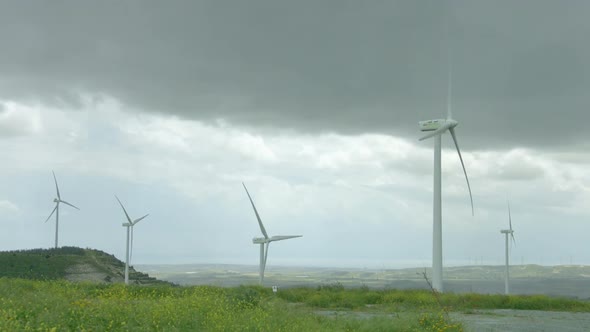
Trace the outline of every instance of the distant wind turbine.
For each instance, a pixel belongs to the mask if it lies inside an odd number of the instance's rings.
[[[302,235],[281,235],[269,237],[265,229],[257,210],[249,193],[244,183],[242,183],[251,203],[252,206],[260,227],[260,229],[264,237],[253,238],[253,244],[260,244],[260,253],[259,276],[259,282],[261,286],[263,284],[264,274],[267,259],[269,244],[274,241],[279,241],[294,238],[302,237]]]
[[[126,248],[126,252],[125,275],[125,284],[129,284],[129,275],[130,255],[132,251],[133,235],[133,227],[140,221],[147,217],[149,214],[144,215],[144,216],[139,218],[132,221],[125,208],[117,196],[115,195],[116,198],[122,208],[128,222],[122,224],[122,226],[127,227]],[[131,243],[129,242],[131,237]]]
[[[501,230],[501,234],[505,234],[505,293],[507,296],[510,292],[509,285],[509,234],[510,236],[514,245],[515,241],[513,233],[515,233],[514,232],[512,228],[511,218],[510,205],[508,201],[509,228],[509,229],[505,230]]]
[[[430,133],[419,139],[421,141],[434,136],[434,147],[433,206],[433,260],[432,264],[433,268],[433,288],[440,292],[443,292],[443,280],[442,276],[443,272],[442,259],[442,217],[441,194],[441,137],[444,132],[449,131],[455,144],[467,183],[471,201],[472,215],[474,214],[473,202],[471,190],[465,167],[459,147],[454,128],[458,125],[458,122],[452,118],[451,102],[452,96],[452,71],[449,60],[448,88],[447,95],[447,115],[446,119],[440,119],[421,121],[419,123],[420,130],[425,132],[429,131]]]
[[[66,204],[67,205],[79,210],[79,208],[70,203],[66,201],[61,199],[61,197],[58,185],[56,178],[55,173],[52,171],[56,188],[57,197],[53,200],[56,204],[54,209],[53,209],[51,213],[45,221],[46,222],[50,219],[53,214],[55,213],[56,217],[55,232],[55,248],[58,248],[58,239],[59,217],[59,207],[60,203]]]

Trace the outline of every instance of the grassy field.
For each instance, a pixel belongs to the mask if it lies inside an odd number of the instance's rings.
[[[121,284],[76,283],[61,280],[43,281],[8,278],[0,278],[0,331],[143,331],[147,330],[170,331],[424,331],[463,331],[462,323],[452,321],[447,314],[453,312],[468,312],[479,309],[524,309],[584,312],[590,312],[590,303],[569,299],[540,296],[514,296],[467,294],[440,294],[436,297],[431,291],[419,290],[374,290],[367,287],[348,289],[337,283],[310,288],[293,288],[281,290],[274,295],[271,289],[254,286],[243,286],[227,288],[210,286],[135,285],[126,287]]]
[[[123,264],[112,255],[96,250],[67,247],[58,249],[38,249],[0,253],[0,331],[261,331],[463,331],[464,325],[450,317],[480,317],[482,310],[537,310],[586,313],[590,312],[590,302],[542,295],[515,296],[450,293],[438,294],[428,289],[400,289],[389,287],[378,287],[366,281],[373,280],[388,283],[406,273],[412,285],[428,288],[424,272],[410,271],[383,271],[319,269],[302,274],[297,268],[285,271],[269,271],[268,282],[283,281],[290,278],[313,280],[315,285],[282,287],[275,295],[269,287],[236,285],[231,287],[228,282],[256,283],[256,269],[249,267],[240,272],[225,266],[213,266],[209,269],[181,267],[186,275],[208,280],[214,285],[181,286],[158,281],[140,272],[133,272],[134,284],[126,286],[121,283]],[[165,267],[172,274],[178,274],[178,267]],[[69,280],[93,280],[94,282],[73,282]],[[564,274],[571,270],[561,268],[560,273]],[[574,273],[587,273],[582,268]],[[99,279],[83,279],[98,275]],[[462,269],[461,274],[470,272]]]
[[[121,284],[74,283],[65,281],[40,281],[0,278],[0,331],[144,331],[148,330],[169,331],[429,331],[462,331],[461,324],[453,322],[432,303],[432,295],[426,292],[393,294],[381,291],[360,290],[347,290],[338,286],[328,286],[315,289],[294,289],[274,295],[270,289],[255,287],[224,288],[208,286],[177,287],[168,285],[134,286],[125,287]],[[363,319],[353,315],[326,315],[322,309],[335,309],[339,312],[364,313]]]

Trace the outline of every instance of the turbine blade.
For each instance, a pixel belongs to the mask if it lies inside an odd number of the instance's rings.
[[[264,273],[266,265],[268,253],[270,242],[267,242],[266,245],[264,258],[263,269],[262,268],[263,272]]]
[[[509,254],[511,254],[513,249],[513,246],[517,245],[516,244],[513,233],[510,233],[511,238],[511,242],[509,248]]]
[[[419,137],[419,141],[425,140],[426,139],[443,133],[443,132],[451,127],[451,124],[449,123],[445,123],[440,127],[434,131],[433,131],[426,135],[420,138]]]
[[[132,221],[123,205],[116,195],[115,196],[116,198],[123,210],[127,219],[130,224],[133,224]]]
[[[448,64],[448,80],[447,101],[447,120],[452,119],[452,112],[451,108],[452,102],[452,70],[451,51],[449,46],[448,51],[449,55]]]
[[[144,215],[144,216],[133,221],[132,225],[134,225],[138,223],[138,222],[142,220],[148,216],[150,215],[148,214]]]
[[[267,240],[269,237],[264,227],[260,217],[257,210],[249,193],[244,183],[242,183],[244,188],[245,189],[250,201],[256,216],[262,233]]]
[[[52,170],[53,175],[56,188],[57,196],[58,200],[60,200],[61,199],[60,194],[59,187],[58,189],[58,185],[55,174]]]
[[[508,201],[508,205],[509,219],[509,223],[510,229],[512,232],[511,216],[511,214],[510,205]]]
[[[80,210],[80,209],[72,204],[62,200],[60,200],[60,202],[70,206],[76,209]]]
[[[45,221],[45,223],[50,219],[55,212],[57,210],[58,206],[59,203],[57,203],[55,207]]]
[[[453,139],[455,145],[459,156],[464,173],[468,187],[469,192],[472,210],[472,215],[474,215],[474,211],[472,194],[469,181],[464,164],[455,133],[454,128],[450,128],[449,130]]]
[[[302,235],[277,235],[279,236],[274,236],[270,238],[270,241],[278,241],[295,238],[302,237]]]

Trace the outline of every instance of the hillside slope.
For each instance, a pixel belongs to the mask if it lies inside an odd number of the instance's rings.
[[[103,283],[116,283],[124,281],[124,270],[125,264],[112,255],[99,250],[74,247],[63,247],[56,249],[36,249],[0,252],[0,277],[18,278],[38,280],[51,280],[64,279],[72,281],[89,281]],[[130,267],[130,282],[138,284],[168,283],[153,278]]]

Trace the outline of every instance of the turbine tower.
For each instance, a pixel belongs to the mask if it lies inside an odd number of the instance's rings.
[[[450,132],[460,159],[470,196],[472,212],[474,216],[473,201],[469,180],[467,175],[455,132],[455,128],[459,123],[452,118],[451,103],[452,89],[451,70],[449,65],[449,76],[447,96],[447,115],[446,119],[439,119],[423,121],[419,122],[420,131],[431,132],[419,139],[421,141],[434,136],[434,164],[433,187],[433,260],[432,264],[433,268],[433,288],[440,292],[444,291],[443,290],[442,242],[442,217],[441,194],[441,137],[446,131]]]
[[[259,281],[260,285],[263,285],[264,274],[267,258],[269,246],[271,242],[284,240],[294,238],[302,237],[302,235],[281,235],[269,237],[265,229],[257,210],[249,193],[244,183],[242,183],[250,201],[259,224],[262,233],[264,237],[253,238],[253,244],[260,244],[260,252],[259,275]]]
[[[511,218],[510,205],[508,201],[509,226],[509,229],[503,230],[501,230],[501,234],[505,234],[505,293],[507,296],[510,292],[509,285],[509,234],[511,238],[514,245],[515,241],[513,233],[514,233],[513,228],[512,230]]]
[[[62,203],[72,207],[79,210],[79,208],[70,203],[66,201],[61,199],[61,197],[58,185],[56,178],[55,173],[52,171],[56,188],[56,192],[57,196],[53,201],[56,203],[55,207],[52,211],[51,213],[45,221],[46,222],[50,219],[53,214],[55,213],[56,217],[55,240],[55,247],[57,250],[58,246],[58,238],[59,216],[59,207],[60,203]]]
[[[144,215],[144,216],[134,220],[131,219],[123,205],[116,195],[114,195],[122,208],[128,222],[122,224],[122,226],[127,227],[126,246],[126,252],[125,275],[125,284],[127,285],[129,282],[129,276],[130,254],[132,251],[133,227],[140,221],[147,217],[149,214]],[[130,236],[131,238],[131,244],[130,241]]]

